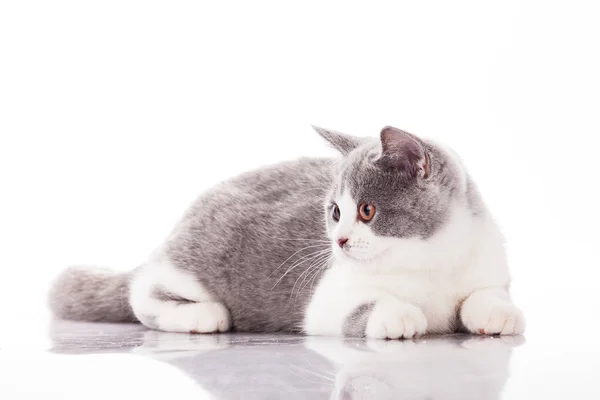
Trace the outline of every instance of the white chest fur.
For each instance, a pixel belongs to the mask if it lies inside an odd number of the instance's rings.
[[[458,288],[462,287],[453,275],[447,274],[433,274],[426,271],[398,271],[375,274],[368,274],[350,266],[337,264],[332,266],[326,273],[316,289],[315,293],[306,311],[305,320],[305,328],[307,332],[328,335],[341,335],[345,318],[357,308],[363,304],[377,301],[390,296],[411,304],[420,308],[427,318],[428,332],[435,333],[448,332],[453,326],[456,316],[457,303],[468,294]]]

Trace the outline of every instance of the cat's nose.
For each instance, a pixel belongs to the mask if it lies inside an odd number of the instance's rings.
[[[348,238],[339,238],[337,241],[337,242],[341,249],[342,248],[343,248],[346,243],[348,242]]]

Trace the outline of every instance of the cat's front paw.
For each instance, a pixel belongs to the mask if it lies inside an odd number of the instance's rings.
[[[483,335],[518,335],[524,333],[525,329],[525,320],[523,314],[520,309],[510,302],[502,300],[479,303],[477,302],[465,302],[462,309],[461,318],[464,325],[471,333]]]
[[[426,317],[420,309],[413,305],[396,300],[383,300],[376,303],[367,323],[366,334],[367,338],[382,339],[411,339],[425,333],[427,326]]]

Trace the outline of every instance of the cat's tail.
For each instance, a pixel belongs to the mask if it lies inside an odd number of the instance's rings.
[[[87,321],[122,322],[133,322],[138,321],[134,314],[129,302],[129,288],[132,272],[122,273],[116,273],[110,270],[96,267],[70,267],[60,274],[51,287],[49,294],[49,304],[54,316],[61,319]]]

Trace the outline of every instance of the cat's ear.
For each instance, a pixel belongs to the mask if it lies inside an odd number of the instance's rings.
[[[319,127],[313,125],[312,127],[327,141],[341,153],[345,155],[349,154],[353,150],[363,143],[363,139],[353,136],[329,130]]]
[[[387,167],[401,171],[406,176],[412,178],[420,177],[425,178],[430,177],[431,167],[430,157],[423,142],[417,137],[409,133],[387,125],[381,132],[382,155],[380,161]]]

